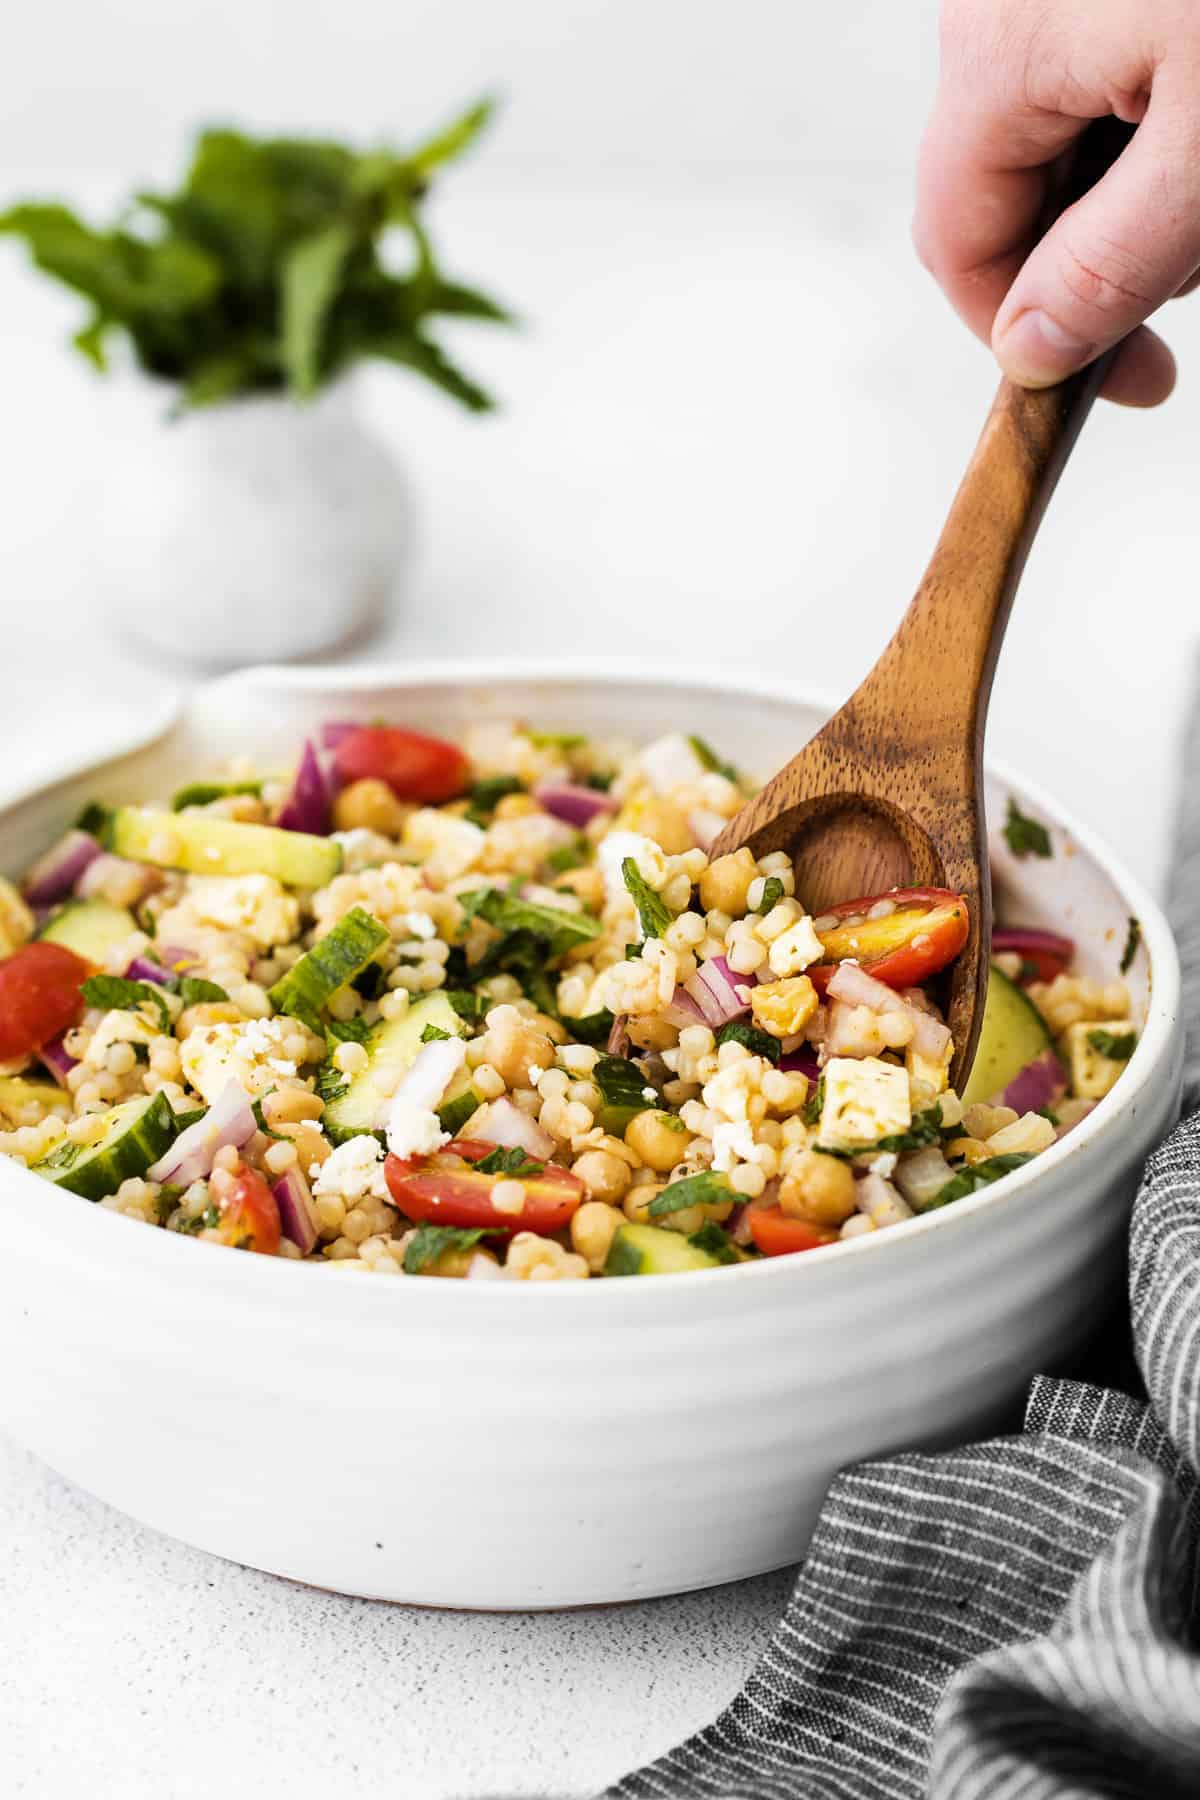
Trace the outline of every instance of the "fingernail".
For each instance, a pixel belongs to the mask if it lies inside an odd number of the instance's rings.
[[[998,337],[993,346],[1001,365],[1012,379],[1026,386],[1049,385],[1060,380],[1090,360],[1099,346],[1077,337],[1040,309],[1029,309],[1018,314]]]

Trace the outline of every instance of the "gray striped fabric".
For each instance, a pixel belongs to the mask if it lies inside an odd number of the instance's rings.
[[[1194,1112],[1151,1158],[1136,1202],[1130,1237],[1130,1297],[1134,1338],[1149,1404],[1078,1382],[1039,1378],[1029,1395],[1024,1434],[937,1456],[908,1455],[849,1469],[832,1486],[786,1614],[746,1687],[711,1727],[612,1789],[606,1800],[711,1796],[729,1800],[1100,1800],[1200,1800],[1200,1208],[1200,1112]],[[1189,1091],[1195,1105],[1200,1073],[1200,807],[1185,804],[1171,904],[1184,955],[1190,1020]],[[1199,722],[1186,766],[1200,771]]]

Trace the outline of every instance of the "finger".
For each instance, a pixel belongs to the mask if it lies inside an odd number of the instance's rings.
[[[1121,346],[1101,390],[1104,398],[1129,407],[1146,408],[1156,406],[1169,397],[1175,386],[1176,376],[1175,358],[1166,343],[1154,332],[1143,326],[1134,331]]]
[[[1200,264],[1200,132],[1182,109],[1159,103],[1156,92],[1146,118],[1125,151],[1099,183],[1067,210],[1031,252],[997,314],[991,340],[1004,372],[1025,386],[1044,386],[1059,381],[1119,341],[1169,298]]]
[[[957,86],[939,99],[922,145],[918,167],[917,204],[912,235],[919,255],[968,327],[988,342],[996,312],[1027,257],[1041,216],[1054,160],[1084,128],[1086,121],[988,106],[980,97]]]
[[[1185,280],[1175,292],[1174,298],[1184,297],[1195,291],[1200,284],[1200,268]]]

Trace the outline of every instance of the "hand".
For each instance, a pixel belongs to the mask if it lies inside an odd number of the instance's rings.
[[[1168,397],[1176,370],[1170,349],[1142,323],[1165,300],[1198,284],[1200,265],[1200,7],[1192,0],[943,0],[941,73],[938,97],[922,148],[914,236],[919,254],[970,328],[990,343],[1005,373],[1025,387],[1056,383],[1132,332],[1102,390],[1110,399],[1147,407]],[[1111,114],[1139,127],[1132,141],[1104,178],[1037,240],[1037,227],[1056,162],[1093,118]]]

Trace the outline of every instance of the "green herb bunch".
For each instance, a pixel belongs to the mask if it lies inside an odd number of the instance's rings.
[[[485,294],[442,275],[420,216],[432,173],[467,149],[487,122],[491,106],[485,101],[405,155],[386,150],[358,152],[336,143],[302,139],[255,139],[228,129],[201,133],[183,184],[174,194],[140,193],[111,230],[94,230],[60,203],[23,203],[0,214],[0,231],[25,239],[36,265],[88,298],[93,314],[73,342],[101,370],[110,333],[125,332],[144,371],[179,385],[185,404],[200,405],[247,393],[284,390],[305,398],[361,358],[379,357],[410,367],[474,411],[490,407],[490,397],[450,360],[430,330],[442,316],[509,323],[506,312]],[[386,237],[407,235],[409,255],[404,273],[392,272],[380,253]]]

